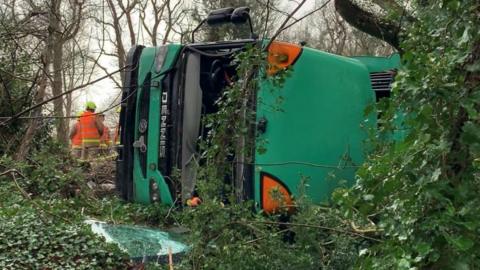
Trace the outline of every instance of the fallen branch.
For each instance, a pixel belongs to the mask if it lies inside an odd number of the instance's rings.
[[[332,231],[340,233],[355,235],[356,236],[370,240],[378,242],[382,242],[382,240],[368,236],[362,234],[357,232],[351,231],[335,228],[328,227],[320,225],[313,224],[295,223],[285,222],[265,221],[249,221],[252,223],[267,224],[274,225],[278,225],[293,226],[302,227],[315,228],[319,229]]]
[[[350,223],[350,225],[351,227],[354,232],[363,234],[368,233],[373,233],[382,232],[383,230],[384,229],[379,229],[375,227],[368,228],[362,229],[357,226],[356,225],[352,220]]]
[[[3,176],[11,173],[16,171],[16,169],[10,169],[8,170],[1,173],[0,172],[0,176]]]

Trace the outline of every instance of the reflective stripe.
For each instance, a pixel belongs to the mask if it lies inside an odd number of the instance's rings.
[[[83,143],[90,142],[100,143],[100,140],[98,139],[83,139],[82,141]]]

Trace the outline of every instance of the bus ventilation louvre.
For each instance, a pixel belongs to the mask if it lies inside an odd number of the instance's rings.
[[[391,85],[393,81],[393,79],[396,74],[396,70],[389,70],[391,71],[381,72],[371,72],[370,75],[370,79],[372,87],[372,88],[375,92],[377,102],[378,101],[384,97],[389,97],[390,95],[392,86]]]

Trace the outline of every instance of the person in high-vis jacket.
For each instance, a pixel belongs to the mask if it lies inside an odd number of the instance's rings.
[[[102,122],[99,117],[95,114],[96,104],[90,101],[86,103],[86,109],[80,117],[80,132],[82,140],[82,148],[81,159],[86,160],[90,158],[98,155],[99,151],[100,143],[100,139],[103,133],[104,127]]]
[[[76,115],[77,116],[77,120],[72,128],[70,132],[71,147],[72,151],[71,152],[73,157],[78,158],[82,157],[81,156],[82,146],[82,139],[80,129],[80,117],[82,113],[81,112]]]

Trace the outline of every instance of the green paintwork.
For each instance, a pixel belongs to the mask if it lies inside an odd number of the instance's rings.
[[[359,56],[351,57],[361,62],[366,66],[370,73],[371,72],[379,72],[393,69],[397,69],[400,65],[400,54],[396,53],[386,57],[364,56]]]
[[[354,182],[356,168],[363,163],[366,148],[364,142],[367,137],[366,126],[376,127],[376,114],[365,116],[364,109],[375,101],[375,96],[370,84],[369,73],[398,68],[400,60],[398,54],[387,57],[343,57],[304,47],[301,55],[294,64],[291,76],[287,78],[282,89],[274,89],[266,82],[261,83],[257,106],[257,119],[266,118],[268,122],[266,132],[258,135],[256,141],[257,151],[264,147],[268,150],[264,153],[255,152],[254,184],[254,200],[260,204],[260,172],[269,173],[282,181],[294,196],[298,196],[298,187],[302,178],[307,180],[306,194],[315,203],[327,202],[333,190],[341,185],[350,185]],[[164,76],[156,78],[155,63],[156,48],[144,48],[139,61],[138,86],[142,85],[148,72],[152,72],[152,84],[150,96],[147,159],[147,178],[142,177],[138,149],[134,150],[134,201],[144,203],[151,203],[149,179],[154,179],[159,187],[160,201],[165,204],[173,204],[174,199],[169,191],[168,186],[158,168],[161,96],[162,92],[160,83]],[[167,45],[168,49],[161,72],[173,66],[182,47],[181,45]],[[136,120],[135,140],[138,140],[139,110],[137,109]],[[139,87],[137,98],[138,109],[143,89]]]
[[[263,155],[257,151],[255,157],[256,166],[254,192],[256,201],[260,203],[260,172],[266,172],[280,179],[288,188],[294,196],[298,195],[298,186],[302,177],[306,177],[308,185],[306,193],[314,202],[326,202],[332,191],[342,183],[352,185],[356,168],[364,159],[364,151],[363,142],[367,137],[366,131],[360,127],[362,123],[376,125],[375,115],[370,115],[365,123],[364,109],[375,100],[369,77],[369,71],[365,65],[354,59],[331,54],[305,47],[294,65],[291,77],[287,78],[282,89],[273,90],[264,83],[259,92],[257,108],[257,121],[264,116],[268,121],[266,131],[257,138],[257,150],[264,139],[266,151]],[[276,101],[279,95],[284,99],[279,106]],[[272,111],[272,107],[279,107],[282,111]],[[283,165],[268,165],[279,163]]]
[[[139,62],[138,81],[138,86],[142,85],[148,72],[152,72],[152,85],[150,89],[150,98],[148,126],[147,161],[147,177],[144,178],[141,171],[139,157],[139,150],[135,148],[134,155],[134,169],[133,173],[134,183],[134,201],[142,203],[150,203],[150,194],[149,179],[154,179],[158,185],[160,198],[162,203],[171,205],[174,201],[170,192],[167,184],[162,175],[158,169],[159,143],[161,98],[162,91],[161,86],[161,82],[165,75],[153,78],[158,74],[172,67],[174,65],[182,46],[175,44],[170,45],[166,45],[168,49],[162,68],[158,73],[155,70],[155,56],[158,50],[157,48],[145,48],[142,52]],[[139,124],[139,109],[136,112],[136,121],[135,140],[138,140],[139,134],[138,128]],[[143,89],[140,86],[137,95],[137,108],[139,108],[139,104]],[[151,163],[155,165],[153,169],[150,167]]]

